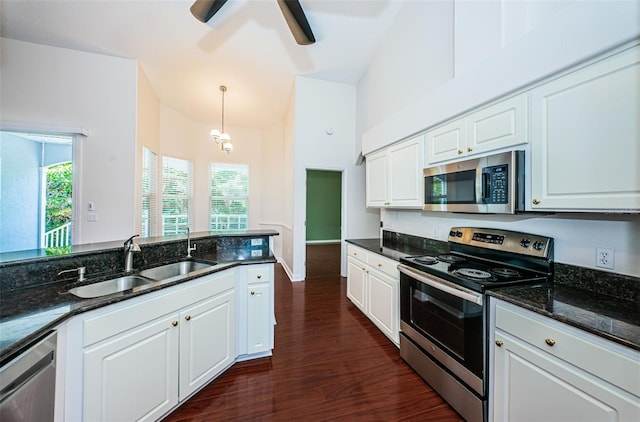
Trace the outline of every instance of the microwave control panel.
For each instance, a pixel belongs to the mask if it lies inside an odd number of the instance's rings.
[[[483,174],[483,181],[485,185],[483,190],[484,194],[483,202],[489,204],[504,204],[508,203],[509,178],[508,177],[508,165],[504,164],[505,165],[500,165],[483,168],[482,172]]]

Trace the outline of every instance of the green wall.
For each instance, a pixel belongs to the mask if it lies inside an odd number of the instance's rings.
[[[339,240],[341,237],[341,172],[333,171],[307,170],[306,217],[306,241],[331,240]]]

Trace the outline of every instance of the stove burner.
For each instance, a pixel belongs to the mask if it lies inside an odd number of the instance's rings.
[[[458,263],[466,261],[466,259],[462,257],[454,255],[448,254],[444,254],[446,255],[438,255],[438,259],[443,262],[450,263]]]
[[[488,279],[492,277],[491,273],[482,270],[466,268],[455,269],[454,274],[470,278],[477,279]]]
[[[432,265],[437,263],[438,261],[437,257],[431,256],[424,256],[420,257],[416,257],[414,260],[419,263],[428,265]]]
[[[507,268],[494,268],[490,270],[494,275],[501,277],[520,277],[520,273],[517,271],[513,269]]]

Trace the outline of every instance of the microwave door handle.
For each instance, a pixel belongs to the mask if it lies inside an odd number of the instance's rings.
[[[482,203],[487,203],[490,197],[490,174],[483,169],[482,176]]]
[[[399,264],[397,267],[400,272],[406,275],[432,287],[450,294],[456,297],[481,305],[483,304],[483,299],[482,295],[475,292],[464,290],[458,287],[434,280],[424,276],[422,272],[416,270],[403,264]]]

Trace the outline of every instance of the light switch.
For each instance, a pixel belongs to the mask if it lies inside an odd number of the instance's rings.
[[[95,211],[95,203],[93,202],[88,202],[88,205],[87,210],[90,211]]]
[[[95,222],[98,221],[98,217],[97,213],[93,212],[88,212],[87,215],[87,221],[91,222]]]

